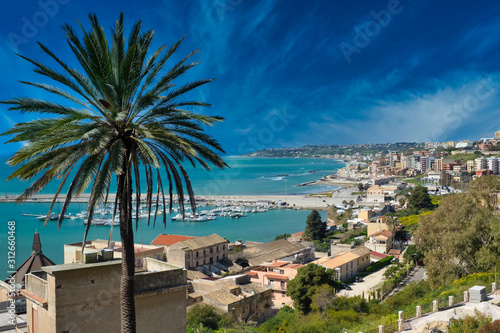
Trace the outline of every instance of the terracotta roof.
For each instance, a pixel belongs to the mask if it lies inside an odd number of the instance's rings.
[[[268,267],[280,267],[285,266],[290,263],[289,262],[283,261],[275,261],[270,264],[266,266]]]
[[[401,250],[396,249],[393,249],[389,250],[388,255],[391,256],[389,255],[394,255],[399,256],[401,254]]]
[[[380,235],[388,238],[392,237],[392,232],[391,232],[387,230],[383,230],[379,231],[373,234],[369,235],[369,237],[379,236]]]
[[[160,234],[151,242],[151,245],[156,245],[169,246],[181,241],[197,238],[193,236],[176,235]]]
[[[302,236],[304,232],[305,231],[302,231],[292,234],[292,236]]]
[[[254,276],[258,276],[258,273],[254,271],[250,271],[246,273],[247,275]]]
[[[370,255],[373,256],[381,258],[385,258],[389,256],[388,255],[374,251],[372,251],[371,250]]]
[[[289,277],[284,275],[278,274],[273,274],[270,273],[263,275],[269,279],[270,278],[284,280],[288,280],[289,278]]]
[[[334,257],[327,260],[321,263],[321,265],[332,269],[343,265],[356,259],[360,257],[359,256],[355,254],[348,252],[347,252]]]

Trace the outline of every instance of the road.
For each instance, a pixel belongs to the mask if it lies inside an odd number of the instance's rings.
[[[368,299],[369,291],[381,283],[383,279],[383,275],[387,268],[388,267],[384,267],[384,268],[365,277],[363,282],[356,282],[349,285],[353,290],[348,290],[342,289],[336,296],[346,296],[351,297],[364,295],[365,298]]]

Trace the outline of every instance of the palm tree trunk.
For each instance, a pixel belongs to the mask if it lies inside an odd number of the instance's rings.
[[[119,202],[120,212],[120,230],[122,245],[122,271],[120,289],[120,294],[121,333],[136,333],[136,327],[134,288],[135,258],[132,219],[132,213],[131,209],[132,205],[131,195],[132,187],[131,182],[130,165],[125,158],[124,163],[123,173],[118,176],[117,194],[120,198]]]

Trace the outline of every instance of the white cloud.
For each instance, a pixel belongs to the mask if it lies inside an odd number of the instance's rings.
[[[311,142],[312,137],[318,143],[352,142],[374,142],[417,141],[444,140],[461,131],[470,130],[467,125],[472,121],[480,121],[485,128],[496,116],[496,112],[500,105],[499,93],[500,87],[500,79],[498,75],[483,76],[476,74],[470,74],[458,73],[453,76],[452,82],[438,80],[428,83],[434,87],[433,91],[424,93],[409,91],[400,94],[398,99],[373,101],[373,105],[359,112],[359,116],[352,120],[339,122],[328,114],[324,114],[321,119],[311,123],[308,131],[298,139],[305,142]],[[479,136],[483,128],[479,127],[475,129]]]

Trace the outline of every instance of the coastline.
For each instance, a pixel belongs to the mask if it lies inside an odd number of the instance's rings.
[[[194,195],[198,203],[210,203],[215,204],[223,202],[234,204],[255,205],[261,202],[277,202],[279,201],[288,203],[288,208],[307,209],[315,208],[320,209],[325,209],[330,205],[340,204],[344,200],[356,200],[357,196],[352,196],[349,194],[353,191],[353,187],[345,187],[345,186],[333,191],[327,191],[333,195],[330,197],[326,195],[322,196],[321,194],[313,196],[307,195],[229,195]],[[23,203],[50,203],[53,199],[53,195],[49,194],[38,194],[27,200]],[[0,203],[15,203],[17,195],[0,196]],[[89,199],[89,194],[84,194],[80,196],[72,198],[72,202],[77,203],[87,203]],[[115,194],[110,193],[107,201],[111,203],[114,202]],[[64,202],[66,195],[60,195],[56,202]],[[146,195],[142,194],[140,199],[144,199]],[[320,183],[323,185],[332,185],[326,184]]]

